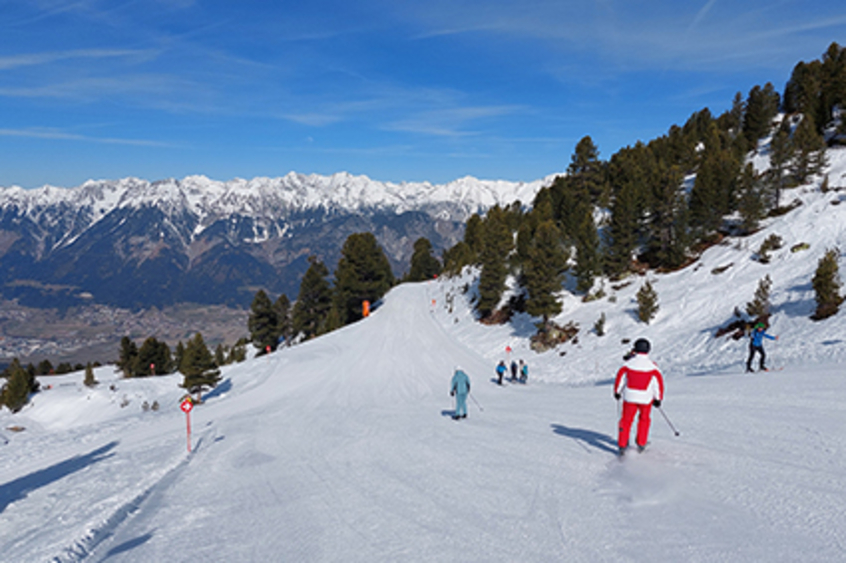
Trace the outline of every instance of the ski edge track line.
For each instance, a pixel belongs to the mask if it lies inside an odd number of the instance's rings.
[[[52,558],[50,563],[79,563],[90,557],[104,541],[113,536],[115,532],[128,518],[139,510],[144,502],[153,492],[172,481],[176,478],[176,474],[189,462],[192,456],[188,455],[162,474],[157,480],[130,500],[121,505],[107,518],[100,524],[91,528],[79,539],[74,542],[71,546],[64,548],[62,553]]]

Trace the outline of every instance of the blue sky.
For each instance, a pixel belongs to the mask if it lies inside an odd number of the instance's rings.
[[[233,1],[213,0],[0,0],[0,186],[78,185],[88,179],[136,176],[151,180],[201,173],[217,180],[283,175],[290,171],[324,174],[346,171],[380,180],[445,182],[468,175],[489,179],[532,180],[565,169],[578,139],[590,134],[605,159],[624,146],[655,138],[705,106],[717,115],[729,107],[734,94],[771,81],[780,93],[796,62],[818,59],[831,42],[846,43],[846,5],[840,0],[778,2],[711,0],[696,2],[489,0]]]

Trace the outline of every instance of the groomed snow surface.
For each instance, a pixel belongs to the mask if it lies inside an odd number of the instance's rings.
[[[615,457],[616,407],[607,370],[591,384],[541,383],[494,385],[493,363],[501,354],[483,349],[503,343],[497,332],[467,321],[467,302],[457,292],[451,313],[443,297],[457,281],[402,285],[394,289],[370,318],[313,341],[223,369],[223,383],[192,411],[193,453],[187,454],[185,415],[178,409],[178,376],[131,380],[117,379],[110,366],[95,371],[100,383],[93,391],[81,386],[82,373],[41,380],[53,388],[40,392],[19,415],[2,414],[0,447],[0,560],[12,561],[836,561],[846,556],[846,482],[843,478],[846,378],[837,364],[790,365],[779,372],[741,374],[744,345],[735,343],[733,369],[684,375],[668,369],[665,411],[682,434],[676,437],[656,411],[648,451]],[[454,422],[448,384],[455,365],[469,373],[473,386],[468,419]],[[570,370],[566,354],[524,355],[531,366],[555,365],[563,375]],[[653,335],[657,358],[685,350],[657,351],[678,344],[670,332]],[[623,347],[606,335],[607,353],[616,365]],[[767,345],[775,367],[785,335]],[[141,403],[159,401],[160,411],[142,411]],[[5,429],[14,424],[27,429],[17,433]]]
[[[712,247],[692,266],[672,274],[648,274],[659,296],[659,313],[649,325],[638,322],[634,297],[645,278],[605,287],[605,297],[586,303],[565,291],[559,323],[577,322],[578,338],[542,355],[528,350],[534,320],[519,314],[509,325],[486,327],[473,320],[474,274],[393,288],[371,317],[312,341],[222,369],[222,382],[192,411],[192,454],[187,454],[186,417],[178,408],[180,375],[123,381],[107,366],[94,371],[100,385],[85,389],[82,373],[40,379],[44,389],[18,414],[0,411],[0,562],[79,561],[328,561],[332,562],[415,561],[846,561],[846,406],[846,311],[819,323],[809,320],[815,302],[810,278],[827,248],[846,249],[846,193],[822,193],[813,185],[786,192],[785,201],[799,199],[803,205],[783,217],[769,220],[757,234]],[[660,413],[654,410],[650,443],[645,453],[630,452],[621,462],[615,455],[617,409],[610,384],[632,340],[647,337],[668,384],[663,410],[681,434],[676,437]],[[744,373],[747,342],[714,335],[751,301],[759,280],[767,274],[773,279],[771,333],[781,338],[765,342],[771,372]],[[448,385],[456,365],[468,372],[473,386],[468,419],[454,422]],[[494,366],[501,359],[522,359],[530,364],[529,384],[494,384]],[[832,187],[846,186],[846,157],[833,152],[829,176]],[[785,242],[766,265],[755,258],[762,241],[775,233]],[[604,336],[592,330],[602,313],[606,319]],[[160,410],[142,410],[157,400]]]

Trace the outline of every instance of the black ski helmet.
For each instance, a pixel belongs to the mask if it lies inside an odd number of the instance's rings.
[[[644,338],[639,338],[641,339],[636,340],[634,344],[634,351],[638,353],[649,353],[651,346],[648,340]]]

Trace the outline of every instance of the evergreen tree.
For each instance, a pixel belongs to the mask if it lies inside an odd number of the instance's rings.
[[[444,271],[451,275],[456,275],[460,273],[463,267],[472,264],[475,259],[475,255],[468,244],[463,241],[460,241],[452,247],[446,250],[443,257],[444,265]]]
[[[119,358],[116,366],[122,371],[125,378],[130,378],[136,375],[137,360],[138,354],[138,349],[135,343],[127,336],[123,336],[120,342]]]
[[[577,144],[568,169],[568,175],[579,184],[579,191],[588,194],[592,204],[599,204],[607,207],[608,199],[608,187],[605,177],[605,166],[598,158],[599,152],[591,137],[585,136]]]
[[[608,274],[613,278],[617,278],[628,271],[638,242],[638,227],[640,223],[640,218],[637,212],[639,205],[635,187],[631,185],[625,185],[617,192],[612,203],[609,228],[610,241],[606,263]]]
[[[293,307],[292,320],[293,331],[295,335],[302,335],[307,339],[317,336],[319,327],[323,324],[332,306],[332,291],[329,283],[325,278],[330,274],[325,265],[313,256],[309,258],[310,265],[303,277],[300,285],[298,297]]]
[[[243,362],[246,358],[246,346],[247,342],[246,339],[240,339],[230,350],[227,359],[227,363],[236,363]]]
[[[764,217],[765,204],[759,179],[755,172],[754,167],[751,163],[747,163],[739,179],[738,192],[739,197],[738,202],[738,211],[741,217],[741,222],[740,227],[747,233],[751,233],[758,229],[760,220]]]
[[[793,135],[792,146],[794,150],[794,156],[790,167],[790,171],[796,184],[805,184],[810,176],[821,173],[825,165],[825,142],[822,136],[818,133],[811,116],[803,116],[796,128]]]
[[[471,263],[477,263],[481,253],[483,245],[483,232],[484,226],[482,218],[478,213],[473,213],[466,222],[463,241],[473,253],[473,258]]]
[[[207,389],[214,388],[220,379],[220,372],[215,363],[214,358],[204,342],[202,335],[198,332],[186,344],[181,370],[184,376],[182,386],[190,393],[197,395],[197,402],[201,401],[201,392]]]
[[[789,186],[787,173],[788,165],[793,154],[793,149],[789,132],[789,124],[785,120],[773,136],[770,146],[770,166],[766,176],[766,185],[774,200],[773,208],[778,209],[780,206],[780,200],[782,191]]]
[[[184,358],[185,347],[181,340],[180,340],[175,348],[174,356],[174,360],[173,364],[176,371],[181,371],[183,358]]]
[[[576,257],[574,271],[577,282],[577,291],[588,292],[593,285],[595,277],[601,273],[601,261],[599,251],[599,237],[592,213],[592,208],[585,206],[584,213],[575,236]]]
[[[338,329],[344,326],[341,320],[341,315],[337,305],[333,303],[328,312],[318,327],[316,336],[323,335]]]
[[[687,213],[686,202],[682,191],[683,175],[681,169],[677,166],[660,165],[658,169],[658,178],[653,187],[647,230],[649,239],[648,250],[650,257],[650,264],[656,267],[679,267],[686,257],[687,235]]]
[[[646,281],[636,294],[636,298],[638,305],[637,318],[648,325],[656,315],[659,308],[658,301],[658,295],[649,281]]]
[[[341,251],[342,255],[335,272],[335,293],[340,326],[362,319],[362,302],[367,300],[374,304],[394,285],[394,278],[389,261],[372,233],[366,232],[349,235]]]
[[[439,260],[432,255],[432,245],[428,239],[421,237],[414,242],[414,251],[412,255],[408,281],[415,282],[429,280],[441,273],[441,266]]]
[[[172,368],[172,359],[169,347],[165,342],[160,342],[153,337],[149,337],[144,342],[138,352],[132,368],[133,375],[138,377],[150,375],[163,375],[171,372]]]
[[[771,308],[770,299],[770,293],[772,285],[772,281],[768,274],[760,280],[752,301],[746,304],[746,311],[749,316],[755,319],[769,316]]]
[[[258,355],[261,355],[267,352],[268,348],[272,351],[276,349],[278,336],[277,335],[279,321],[277,315],[269,298],[265,292],[260,289],[256,293],[252,302],[248,323],[248,328],[253,346],[259,350]]]
[[[784,98],[784,111],[788,114],[801,114],[813,117],[814,122],[818,123],[820,119],[825,119],[825,114],[821,102],[821,94],[822,86],[821,79],[822,65],[818,60],[811,63],[800,62],[794,68],[790,79],[785,87]]]
[[[47,359],[45,359],[39,362],[35,373],[38,375],[54,375],[54,369],[52,363]]]
[[[215,348],[214,357],[215,364],[219,367],[227,364],[227,354],[223,343],[219,343]]]
[[[481,256],[481,271],[479,279],[479,299],[476,305],[476,309],[482,317],[487,317],[493,312],[498,304],[505,287],[505,281],[507,276],[506,259],[513,246],[512,235],[506,223],[504,212],[498,205],[488,211],[483,231],[483,242]]]
[[[839,252],[835,249],[829,249],[820,260],[812,281],[812,285],[815,291],[816,309],[811,318],[815,320],[821,320],[836,314],[843,299],[840,295],[841,280],[839,274],[838,258]]]
[[[836,108],[846,109],[846,49],[842,48],[836,43],[832,43],[823,55],[820,70],[821,87],[820,94],[820,103],[823,114],[816,121],[822,129],[834,119],[834,112]]]
[[[84,382],[83,382],[85,386],[90,388],[95,387],[98,383],[95,377],[92,365],[89,361],[85,368]]]
[[[745,110],[745,103],[741,92],[737,92],[733,100],[731,109],[728,113],[727,126],[726,130],[734,136],[738,136],[742,129],[743,117]]]
[[[547,220],[538,226],[527,250],[528,259],[524,262],[523,279],[528,295],[526,303],[526,312],[533,316],[542,316],[545,323],[551,317],[561,312],[561,305],[558,301],[555,294],[561,290],[568,257],[563,247],[560,233],[552,220]]]
[[[756,85],[751,89],[747,99],[743,125],[743,133],[749,147],[754,149],[757,145],[758,140],[767,135],[771,127],[772,121],[776,117],[780,103],[779,97],[772,84],[768,82],[763,88]]]
[[[32,391],[33,384],[30,380],[35,378],[20,366],[19,359],[15,358],[5,372],[7,376],[6,383],[0,391],[0,405],[5,405],[11,412],[15,413],[21,410],[29,400],[29,396]]]
[[[282,293],[273,304],[273,308],[277,319],[277,325],[276,329],[277,343],[281,337],[288,346],[292,337],[292,333],[291,304],[286,294]]]
[[[608,231],[610,236],[607,252],[606,267],[609,275],[616,278],[622,275],[629,270],[634,253],[640,241],[644,225],[644,218],[649,196],[652,161],[649,149],[639,142],[635,147],[624,148],[612,156],[609,166],[609,179],[613,195]]]
[[[700,229],[702,235],[706,237],[720,228],[723,216],[734,211],[737,181],[740,171],[740,163],[733,151],[730,144],[712,123],[701,162],[690,197],[689,207],[692,225]]]

